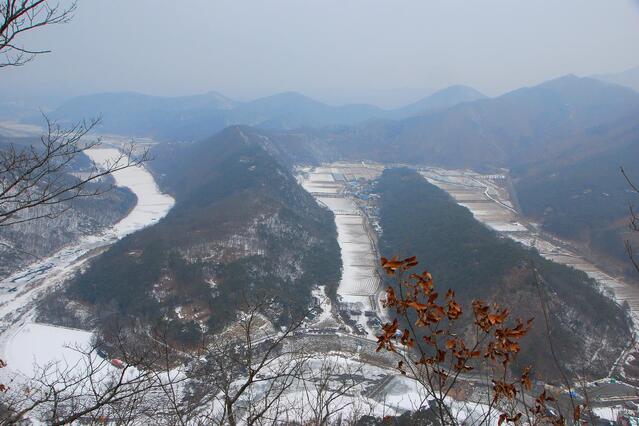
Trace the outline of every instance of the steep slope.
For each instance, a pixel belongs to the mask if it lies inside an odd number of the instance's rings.
[[[639,236],[629,230],[629,205],[638,206],[639,196],[631,190],[620,170],[620,166],[624,167],[630,178],[635,182],[639,181],[639,171],[635,159],[639,158],[639,126],[632,121],[627,127],[619,126],[618,132],[609,134],[608,139],[590,152],[587,145],[575,151],[568,152],[553,159],[516,168],[514,184],[523,212],[543,225],[548,230],[565,238],[578,242],[589,250],[589,254],[597,258],[613,272],[626,274],[629,279],[637,280],[636,273],[628,259],[624,244],[626,240],[632,241],[635,248],[639,242]]]
[[[91,263],[90,267],[72,281],[64,297],[79,303],[92,314],[83,323],[101,326],[102,330],[135,320],[147,325],[168,324],[171,338],[186,344],[197,342],[201,333],[208,330],[215,331],[232,321],[237,310],[246,302],[265,304],[264,309],[273,320],[285,322],[292,312],[304,311],[309,306],[311,289],[316,285],[336,286],[341,266],[334,222],[329,211],[318,206],[312,197],[302,189],[288,171],[263,149],[261,135],[250,128],[231,127],[210,139],[184,149],[171,145],[156,151],[155,171],[163,176],[162,186],[176,197],[176,205],[168,216],[156,225],[125,238]]]
[[[558,376],[549,351],[538,289],[534,282],[530,262],[534,262],[543,280],[542,291],[550,313],[550,336],[564,368],[568,368],[571,374],[585,374],[595,376],[605,376],[618,355],[630,341],[631,332],[623,309],[598,292],[594,282],[581,272],[545,260],[536,253],[510,240],[502,238],[476,221],[468,210],[459,206],[445,192],[430,184],[417,173],[406,169],[386,170],[378,182],[381,206],[380,212],[383,235],[380,241],[380,250],[387,255],[416,255],[422,263],[434,276],[440,293],[451,287],[466,304],[477,298],[510,306],[514,316],[524,318],[535,317],[534,326],[518,359],[520,366],[533,365],[545,380],[554,381]],[[466,321],[473,321],[467,314]]]

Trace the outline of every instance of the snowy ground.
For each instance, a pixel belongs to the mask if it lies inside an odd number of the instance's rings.
[[[314,289],[313,290],[312,294],[316,301],[319,308],[321,308],[321,311],[310,323],[313,328],[338,328],[340,325],[333,314],[333,308],[331,300],[326,294],[325,286],[319,286]]]
[[[77,365],[83,361],[84,357],[82,353],[75,349],[85,349],[90,348],[92,335],[90,332],[43,324],[28,323],[9,331],[5,339],[4,360],[12,371],[29,378],[35,376],[39,369],[52,364],[61,363],[67,366]]]
[[[430,398],[424,385],[407,376],[401,375],[393,368],[383,368],[360,361],[356,355],[338,352],[304,358],[302,366],[296,373],[296,378],[286,382],[286,389],[278,398],[277,403],[266,414],[266,418],[275,417],[281,420],[293,419],[297,422],[317,423],[317,415],[327,416],[327,424],[349,423],[366,415],[381,418],[388,416],[398,416],[406,412],[412,412],[429,407]],[[500,412],[483,404],[469,401],[458,401],[446,396],[446,402],[459,424],[476,424],[497,425]],[[252,401],[258,408],[268,396],[269,381],[250,387],[243,399]],[[280,371],[282,362],[293,367],[300,360],[283,358],[270,366],[274,372]],[[219,398],[208,407],[209,412],[220,416],[224,410]],[[239,379],[235,386],[241,385],[243,379]]]
[[[619,414],[622,410],[618,407],[597,407],[592,409],[593,413],[597,416],[603,419],[611,421],[616,421]]]
[[[37,301],[47,290],[62,284],[92,255],[94,249],[106,246],[127,235],[153,223],[165,216],[175,202],[171,197],[160,192],[152,176],[145,168],[140,166],[123,170],[114,174],[116,185],[130,188],[137,197],[137,204],[126,217],[109,229],[97,235],[84,236],[77,244],[62,249],[53,255],[32,265],[0,282],[0,356],[4,359],[14,360],[8,364],[7,370],[26,371],[25,363],[32,364],[34,357],[39,363],[44,353],[50,353],[54,358],[58,355],[68,353],[63,348],[65,343],[84,345],[87,341],[87,335],[81,332],[59,329],[51,330],[38,325],[29,324],[34,316],[34,309]],[[90,149],[87,154],[99,165],[118,156],[118,151],[113,148]],[[50,339],[41,339],[43,333],[49,334]],[[44,357],[42,362],[49,362],[53,359]]]
[[[371,237],[368,233],[365,224],[365,218],[353,199],[344,193],[344,188],[346,184],[345,176],[353,177],[348,172],[348,167],[319,167],[303,170],[300,180],[301,185],[316,198],[319,203],[325,206],[334,213],[343,267],[342,275],[337,292],[339,300],[350,307],[351,316],[366,332],[368,337],[373,338],[375,333],[367,323],[369,317],[365,316],[365,311],[374,311],[379,313],[378,298],[380,287],[380,282],[376,269],[378,257]],[[357,168],[366,171],[366,167],[358,166]],[[359,315],[353,314],[359,311]]]
[[[406,411],[412,411],[429,406],[425,390],[416,382],[408,377],[397,375],[396,371],[379,367],[364,363],[349,354],[336,352],[316,357],[306,358],[302,361],[295,359],[282,359],[269,366],[275,372],[280,370],[281,362],[292,366],[301,365],[294,378],[287,383],[286,389],[278,398],[278,402],[271,410],[267,411],[266,418],[293,419],[314,424],[318,414],[328,416],[328,424],[335,424],[340,419],[346,422],[367,415],[379,417],[399,415]],[[252,400],[254,404],[258,404],[265,399],[269,386],[269,381],[251,387],[244,398]],[[217,399],[208,409],[219,416],[223,411],[223,405]],[[241,378],[236,385],[241,385]]]
[[[144,167],[132,167],[112,173],[117,185],[129,188],[137,196],[137,204],[131,212],[111,229],[107,233],[118,239],[154,223],[167,214],[174,204],[173,198],[166,194],[161,193],[152,175]],[[90,158],[98,165],[103,165],[117,156],[118,150],[111,148],[87,150]]]

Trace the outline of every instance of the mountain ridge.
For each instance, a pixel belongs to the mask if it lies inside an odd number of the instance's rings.
[[[385,110],[374,105],[359,103],[340,105],[331,105],[321,102],[297,92],[283,92],[245,102],[234,101],[216,92],[182,97],[159,97],[133,92],[103,93],[72,98],[50,112],[50,117],[63,123],[71,123],[90,116],[102,115],[103,121],[98,130],[105,133],[122,133],[137,136],[148,136],[164,140],[195,140],[207,137],[230,125],[248,125],[266,128],[287,129],[350,125],[372,120],[387,119],[400,119],[415,114],[424,114],[484,96],[468,86],[452,86],[436,92],[403,108]],[[39,122],[42,117],[31,117],[30,122]]]
[[[172,342],[187,345],[197,343],[204,332],[220,330],[230,323],[243,305],[268,300],[268,316],[276,323],[281,324],[307,309],[311,301],[311,292],[317,285],[324,285],[329,293],[337,287],[341,265],[334,221],[330,212],[318,205],[310,194],[303,190],[289,171],[263,148],[259,133],[252,128],[233,126],[208,139],[186,147],[162,146],[155,150],[154,172],[162,175],[160,186],[175,197],[176,204],[166,217],[154,225],[124,238],[112,246],[72,280],[66,290],[53,296],[44,313],[48,319],[69,324],[97,327],[106,334],[115,324],[142,323],[148,328],[163,324],[169,328]],[[73,306],[89,313],[88,317],[80,318]]]

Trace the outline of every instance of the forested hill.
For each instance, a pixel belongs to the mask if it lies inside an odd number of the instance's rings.
[[[338,151],[343,158],[376,160],[381,162],[423,164],[457,168],[478,168],[511,167],[536,161],[553,160],[557,155],[572,151],[583,156],[595,154],[604,147],[613,148],[620,134],[634,129],[639,109],[639,94],[630,89],[587,78],[570,75],[532,87],[522,88],[498,97],[463,103],[429,114],[391,122],[375,122],[344,129],[322,139],[327,152]]]
[[[122,240],[92,262],[88,269],[75,278],[65,295],[93,312],[92,319],[104,328],[132,317],[150,326],[167,320],[173,338],[184,343],[197,342],[202,331],[219,329],[234,319],[237,309],[245,303],[269,305],[268,318],[285,321],[293,311],[308,309],[311,289],[316,285],[325,285],[330,289],[338,284],[341,266],[334,222],[330,212],[318,206],[312,197],[299,186],[293,176],[263,148],[261,135],[249,128],[229,128],[212,138],[191,146],[174,150],[169,147],[155,152],[154,169],[163,176],[162,186],[176,197],[176,205],[164,220]]]
[[[546,381],[554,382],[558,376],[549,351],[538,289],[533,278],[531,260],[535,264],[543,280],[542,291],[550,312],[550,336],[563,365],[570,369],[571,374],[606,374],[613,362],[631,339],[631,334],[624,310],[598,291],[595,283],[583,273],[543,259],[537,253],[498,235],[475,220],[467,209],[457,205],[447,193],[430,184],[416,172],[405,169],[392,169],[384,172],[377,185],[381,198],[381,221],[383,236],[380,241],[380,250],[386,257],[416,255],[422,264],[418,267],[428,269],[433,275],[440,294],[452,287],[467,306],[471,300],[476,298],[512,307],[513,317],[536,318],[518,360],[520,366],[533,365]],[[468,325],[472,320],[468,308],[464,317]]]
[[[635,247],[639,244],[639,236],[629,228],[629,206],[639,204],[639,195],[632,190],[620,170],[621,165],[633,182],[639,182],[639,169],[635,163],[639,155],[639,125],[634,132],[627,132],[616,140],[616,146],[607,143],[600,153],[575,159],[573,153],[514,171],[517,195],[524,213],[543,225],[545,229],[564,238],[579,242],[586,250],[586,254],[597,259],[614,273],[625,273],[628,280],[637,280],[637,276],[625,250],[625,241],[631,241]]]
[[[606,265],[616,273],[624,270],[636,277],[624,249],[624,241],[630,239],[639,244],[636,234],[628,231],[628,203],[637,203],[637,196],[631,192],[619,169],[622,165],[636,183],[639,179],[639,168],[634,164],[639,156],[639,93],[627,88],[591,79],[569,75],[533,87],[519,89],[496,98],[475,100],[433,113],[396,122],[377,122],[333,131],[297,133],[278,140],[301,161],[369,160],[472,169],[490,172],[502,168],[509,169],[524,214],[559,236],[579,243],[587,255]]]

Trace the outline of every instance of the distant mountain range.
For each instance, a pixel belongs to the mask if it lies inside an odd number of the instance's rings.
[[[462,103],[485,99],[485,95],[470,87],[462,85],[454,85],[436,92],[418,101],[397,109],[388,112],[385,118],[392,118],[399,119],[416,116],[435,111],[450,108]]]
[[[326,152],[332,153],[338,151],[340,156],[347,158],[365,158],[380,161],[477,168],[508,167],[537,160],[553,159],[558,154],[577,147],[586,148],[590,152],[608,143],[598,144],[623,126],[632,126],[639,110],[639,94],[629,89],[591,79],[566,76],[534,87],[520,89],[498,97],[463,103],[423,115],[396,121],[366,123],[337,131],[325,138]]]
[[[369,105],[330,106],[296,93],[283,93],[247,102],[236,102],[216,93],[180,98],[162,98],[130,93],[95,95],[71,99],[50,114],[54,119],[72,121],[102,112],[104,119],[101,130],[105,132],[154,137],[163,140],[197,140],[210,135],[229,125],[242,124],[259,127],[269,138],[265,144],[279,160],[289,164],[341,160],[371,160],[389,163],[409,163],[481,170],[510,169],[524,213],[544,224],[548,229],[565,237],[582,242],[597,255],[611,256],[619,266],[627,264],[622,239],[632,237],[625,228],[628,202],[633,198],[619,172],[619,166],[625,165],[629,173],[639,179],[639,171],[634,168],[631,159],[639,157],[639,92],[612,82],[630,84],[637,69],[619,75],[584,78],[569,75],[532,87],[522,88],[495,98],[487,98],[475,90],[465,86],[451,86],[403,108],[385,110]]]
[[[620,73],[612,74],[606,74],[596,75],[592,77],[599,80],[628,87],[636,91],[639,91],[639,66]]]
[[[213,92],[202,95],[170,98],[145,95],[134,93],[112,93],[84,96],[71,99],[49,113],[49,117],[63,123],[71,123],[90,117],[101,116],[103,120],[99,130],[103,132],[136,136],[149,136],[162,140],[195,140],[205,138],[230,125],[246,125],[277,129],[350,125],[376,119],[399,119],[430,112],[486,97],[470,87],[454,86],[434,93],[417,102],[402,108],[391,110],[384,110],[372,105],[360,104],[333,106],[322,103],[295,92],[282,93],[246,102],[237,102]],[[40,122],[41,117],[32,117],[30,121]]]
[[[541,222],[549,230],[582,243],[592,250],[592,254],[610,256],[617,269],[629,265],[622,241],[634,237],[627,229],[628,202],[638,202],[636,194],[631,193],[619,170],[622,165],[635,180],[639,182],[639,167],[635,164],[639,156],[639,93],[625,87],[596,80],[569,75],[533,87],[520,89],[495,98],[472,101],[401,120],[378,120],[338,129],[297,131],[271,138],[280,144],[282,157],[290,156],[289,162],[314,162],[344,160],[371,160],[387,163],[407,163],[491,171],[502,168],[510,168],[524,213]]]
[[[580,243],[615,266],[625,265],[622,240],[627,237],[627,202],[639,202],[618,172],[621,164],[639,181],[639,122],[639,92],[595,79],[569,75],[537,86],[520,89],[495,98],[487,98],[469,87],[455,86],[433,94],[419,102],[392,111],[368,105],[330,106],[295,93],[285,93],[247,102],[236,102],[216,93],[182,98],[160,98],[128,93],[87,96],[67,102],[50,115],[55,119],[72,121],[101,111],[104,115],[103,132],[151,136],[164,142],[156,146],[151,166],[163,189],[174,195],[177,204],[164,220],[115,244],[74,279],[60,303],[77,303],[92,314],[96,325],[109,327],[111,314],[141,319],[148,324],[165,320],[174,325],[174,340],[186,343],[196,341],[203,331],[219,328],[231,319],[241,304],[240,295],[249,294],[264,298],[285,294],[287,303],[268,315],[284,322],[290,306],[308,307],[311,286],[320,283],[334,289],[340,277],[339,249],[331,213],[319,206],[294,180],[289,166],[339,160],[366,160],[474,169],[484,171],[509,169],[523,212],[546,229]],[[507,288],[509,282],[529,285],[530,272],[521,267],[532,254],[483,231],[483,227],[448,200],[421,222],[415,214],[395,229],[413,239],[438,216],[457,215],[449,229],[472,230],[477,239],[465,240],[457,235],[459,244],[446,246],[448,234],[437,234],[442,270],[463,273],[445,259],[464,259],[481,269],[495,259],[510,262],[493,276]],[[559,298],[557,307],[570,306],[570,316],[553,319],[562,336],[571,327],[582,327],[598,339],[594,326],[581,318],[611,314],[609,326],[624,335],[625,326],[617,306],[602,297],[591,296],[591,304],[580,306],[580,300],[592,293],[585,276],[534,257]],[[414,199],[443,198],[421,181],[419,195],[398,190],[403,201],[384,204],[397,207]],[[391,210],[381,214],[385,233],[380,245],[387,250],[400,247],[389,239],[395,234]],[[416,177],[388,174],[385,179],[385,199],[393,198],[392,182]],[[419,241],[431,242],[430,237],[417,241],[413,253],[436,259]],[[594,343],[581,334],[566,343],[591,348]],[[459,290],[472,296],[477,277],[474,273],[465,278],[473,283]],[[566,300],[577,286],[585,283],[583,292],[573,301]],[[530,299],[522,292],[520,307]]]

